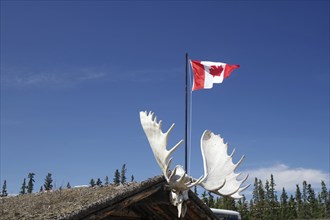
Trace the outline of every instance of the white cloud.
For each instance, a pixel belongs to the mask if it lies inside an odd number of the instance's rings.
[[[251,185],[247,192],[252,191],[253,187],[254,178],[256,177],[261,180],[264,185],[266,180],[270,181],[270,175],[273,174],[275,185],[276,183],[276,190],[279,195],[284,187],[287,192],[294,193],[296,189],[296,184],[300,185],[300,189],[302,189],[302,183],[305,179],[309,185],[311,183],[312,188],[318,192],[321,187],[321,180],[325,181],[328,189],[329,187],[329,173],[325,173],[324,171],[314,169],[297,167],[299,168],[292,168],[284,164],[276,164],[272,166],[242,171],[244,172],[241,173],[245,173],[249,174],[249,181],[248,181]]]
[[[19,88],[48,87],[70,87],[79,84],[99,80],[106,80],[110,82],[125,81],[129,80],[129,81],[141,83],[145,83],[156,80],[161,81],[168,78],[169,76],[168,72],[179,72],[179,68],[159,69],[130,70],[124,69],[115,70],[107,66],[102,66],[98,67],[90,67],[58,69],[43,69],[19,68],[1,68],[1,85],[7,88]],[[170,74],[173,77],[178,77],[178,74]]]

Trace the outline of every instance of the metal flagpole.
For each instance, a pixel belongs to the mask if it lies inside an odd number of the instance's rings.
[[[185,168],[187,175],[188,173],[188,161],[187,163],[188,158],[187,154],[188,148],[188,114],[188,53],[186,53],[186,74],[185,91]]]

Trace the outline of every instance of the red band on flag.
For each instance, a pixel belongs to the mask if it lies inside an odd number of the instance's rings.
[[[200,61],[191,61],[192,67],[194,74],[194,78],[193,91],[196,90],[203,89],[204,87],[205,74],[204,65],[201,64]]]

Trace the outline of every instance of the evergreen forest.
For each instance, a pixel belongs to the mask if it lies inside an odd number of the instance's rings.
[[[305,181],[302,182],[302,189],[300,189],[299,184],[295,185],[296,189],[294,195],[288,195],[284,187],[277,193],[274,177],[271,174],[270,180],[266,180],[263,184],[262,180],[255,178],[253,186],[249,186],[253,188],[251,199],[247,200],[244,194],[243,194],[241,199],[235,200],[228,196],[217,196],[209,192],[205,191],[199,196],[196,187],[194,191],[206,205],[212,208],[225,209],[238,211],[240,213],[243,220],[270,219],[268,220],[287,219],[330,219],[330,193],[327,189],[325,182],[321,180],[321,192],[316,193],[310,184]]]
[[[243,220],[266,219],[330,219],[330,192],[327,188],[325,181],[320,181],[321,187],[320,192],[316,192],[307,181],[303,181],[301,185],[296,184],[294,193],[289,195],[285,189],[277,189],[274,176],[270,174],[270,180],[263,181],[257,178],[254,179],[254,183],[249,187],[252,191],[252,195],[248,195],[249,199],[243,194],[241,199],[236,200],[228,196],[220,196],[204,190],[199,196],[197,188],[192,189],[197,196],[207,205],[211,208],[225,209],[239,211]],[[126,183],[127,179],[126,175],[127,171],[126,164],[123,164],[121,170],[115,169],[111,183],[108,176],[102,178],[91,178],[89,181],[89,187],[100,187],[112,184],[117,185]],[[23,179],[21,188],[19,190],[19,195],[35,193],[35,182],[34,178],[36,174],[31,172]],[[52,174],[48,173],[44,178],[44,182],[40,187],[39,192],[54,190],[60,190],[64,188],[70,189],[72,185],[68,182],[65,187],[63,185],[58,188],[54,187]],[[7,187],[7,181],[4,179],[0,196],[4,197],[8,196]],[[130,180],[132,183],[134,180],[134,175],[131,175]]]

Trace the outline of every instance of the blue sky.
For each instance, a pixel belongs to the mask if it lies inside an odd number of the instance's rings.
[[[289,191],[306,179],[316,189],[320,187],[321,179],[325,180],[329,189],[329,1],[238,1],[234,2],[198,1],[123,2],[91,1],[1,1],[1,185],[6,178],[9,193],[17,193],[24,179],[30,171],[36,173],[36,191],[40,188],[47,173],[52,173],[57,186],[88,184],[91,178],[103,178],[107,175],[112,179],[115,170],[126,164],[129,176],[133,174],[138,182],[161,173],[139,122],[139,110],[152,110],[162,121],[165,130],[173,123],[177,123],[169,140],[169,148],[184,137],[185,52],[191,59],[215,61],[242,65],[222,84],[210,90],[193,91],[192,127],[190,169],[189,173],[196,178],[203,174],[203,166],[199,143],[203,130],[208,129],[222,136],[232,149],[237,148],[233,161],[238,162],[241,155],[247,156],[238,170],[244,174],[250,173],[250,182],[255,176],[265,181],[273,172],[279,193],[283,186]],[[174,155],[174,164],[184,164],[183,145]]]

